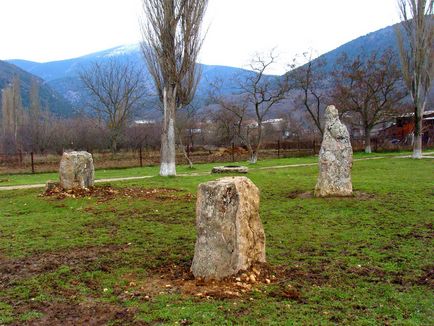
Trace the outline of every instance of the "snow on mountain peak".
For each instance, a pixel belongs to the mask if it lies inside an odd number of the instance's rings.
[[[124,45],[120,46],[113,49],[109,52],[104,55],[104,57],[112,57],[119,56],[127,54],[137,52],[140,48],[140,44],[138,43],[134,43],[136,44],[132,44]]]

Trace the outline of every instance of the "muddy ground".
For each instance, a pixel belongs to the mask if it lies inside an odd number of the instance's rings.
[[[294,300],[303,304],[306,299],[303,294],[305,288],[313,286],[325,286],[337,281],[330,277],[330,272],[361,277],[371,282],[390,282],[400,285],[404,288],[415,284],[428,286],[434,289],[434,266],[427,266],[422,276],[410,278],[397,274],[392,275],[378,268],[370,267],[348,267],[325,260],[315,265],[306,266],[302,261],[288,266],[273,266],[266,264],[257,264],[247,271],[243,271],[236,275],[219,281],[207,281],[194,278],[190,270],[191,260],[180,260],[149,270],[146,277],[137,276],[133,273],[122,275],[121,280],[124,285],[116,285],[112,292],[117,298],[118,304],[98,302],[98,297],[90,296],[84,300],[79,294],[80,281],[72,281],[69,287],[52,287],[49,291],[53,297],[62,299],[45,302],[31,300],[9,300],[8,304],[12,305],[15,314],[19,315],[28,311],[37,311],[43,314],[41,318],[28,322],[29,325],[100,325],[110,322],[115,325],[146,325],[134,320],[136,308],[125,308],[122,303],[133,299],[152,302],[155,297],[162,294],[176,294],[196,300],[238,300],[245,301],[252,300],[253,292],[261,292],[278,300]],[[0,258],[0,290],[5,290],[18,285],[23,281],[47,273],[54,272],[61,266],[68,266],[72,273],[77,276],[87,271],[101,270],[108,273],[115,269],[122,260],[122,254],[128,251],[128,245],[120,246],[109,245],[84,247],[52,252],[37,253],[25,258],[13,259]],[[106,291],[98,282],[87,281],[86,286],[99,293]]]
[[[152,303],[157,296],[164,294],[176,294],[194,301],[219,300],[247,301],[252,300],[255,292],[259,292],[276,300],[292,300],[304,304],[308,299],[304,293],[312,286],[330,286],[352,277],[370,282],[395,284],[404,290],[415,285],[426,286],[434,290],[434,265],[426,266],[421,275],[405,275],[401,273],[387,272],[377,267],[367,266],[350,266],[323,257],[313,264],[308,264],[303,261],[293,261],[287,265],[275,266],[267,264],[258,264],[249,270],[220,281],[207,281],[194,278],[190,270],[191,259],[180,259],[162,263],[146,270],[146,276],[130,273],[122,275],[117,279],[116,286],[110,290],[116,298],[115,302],[105,303],[100,302],[103,293],[107,290],[96,280],[83,279],[79,277],[87,272],[101,271],[108,274],[113,273],[126,264],[125,257],[129,254],[130,245],[86,246],[47,252],[36,252],[26,257],[18,258],[8,258],[0,254],[0,291],[7,292],[34,278],[56,272],[62,267],[67,267],[72,275],[68,280],[68,286],[58,286],[55,282],[47,284],[43,292],[50,294],[50,300],[33,300],[34,293],[29,293],[29,299],[18,299],[14,296],[6,297],[5,302],[13,308],[15,317],[30,311],[41,312],[41,317],[28,322],[22,322],[11,325],[101,325],[109,323],[115,325],[147,325],[134,319],[138,311],[134,308],[126,308],[126,303],[132,299]],[[99,202],[107,202],[118,197],[155,200],[160,202],[177,201],[195,201],[193,195],[174,189],[117,188],[107,185],[65,192],[57,187],[42,195],[48,200],[59,201],[60,206],[65,198],[94,198]],[[312,248],[307,245],[298,250],[308,255],[322,256],[318,248]],[[311,198],[313,194],[299,191],[288,194],[288,198]],[[348,199],[367,200],[373,198],[371,194],[355,192],[355,196]],[[409,236],[416,238],[433,236],[416,228]],[[133,209],[115,212],[120,217],[141,214]],[[91,294],[83,298],[80,287],[90,288]],[[434,230],[432,225],[424,225],[422,229]],[[89,208],[89,212],[99,215],[100,211]],[[186,320],[179,323],[187,326],[190,322]],[[164,224],[177,222],[165,219]],[[89,228],[96,227],[90,223]],[[385,252],[391,248],[384,247]]]

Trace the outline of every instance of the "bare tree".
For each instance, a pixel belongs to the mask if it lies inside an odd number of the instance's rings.
[[[121,62],[116,59],[112,58],[105,61],[92,63],[88,68],[84,69],[80,72],[80,78],[86,88],[89,92],[92,100],[89,104],[96,114],[105,121],[107,127],[110,132],[110,139],[111,149],[113,153],[117,152],[119,139],[126,124],[133,112],[142,106],[144,98],[147,93],[147,87],[142,72],[138,70],[129,62]]]
[[[211,123],[211,130],[209,130],[212,135],[208,142],[214,145],[227,145],[235,141],[237,137],[236,127],[237,125],[237,117],[230,111],[223,107],[226,106],[225,102],[217,105],[217,100],[208,111],[207,114]]]
[[[165,176],[176,175],[176,164],[175,160],[176,152],[175,127],[176,111],[192,101],[199,81],[200,73],[196,62],[203,40],[201,36],[201,26],[207,6],[209,0],[143,0],[143,8],[146,19],[142,24],[142,33],[143,37],[142,50],[148,69],[154,81],[160,100],[163,105],[163,125],[161,139],[161,154],[160,175]]]
[[[130,148],[135,150],[139,150],[150,146],[157,147],[159,143],[160,137],[159,131],[161,130],[161,126],[159,124],[152,122],[148,123],[134,124],[128,127],[126,131],[125,136],[126,145]]]
[[[216,80],[212,85],[212,90],[209,96],[211,101],[219,105],[220,110],[216,117],[219,119],[220,126],[226,134],[236,136],[240,142],[248,148],[250,158],[249,162],[253,164],[257,162],[259,151],[262,144],[264,133],[264,127],[263,123],[273,106],[284,100],[289,88],[287,74],[282,77],[277,77],[266,75],[267,70],[276,62],[276,57],[272,51],[266,56],[256,55],[250,64],[251,72],[238,76],[237,81],[240,91],[239,95],[224,95],[219,92],[223,87],[221,80]],[[224,114],[225,111],[230,114]]]
[[[253,72],[238,82],[242,93],[248,103],[253,106],[255,124],[247,126],[246,142],[250,155],[249,162],[253,164],[257,162],[259,151],[261,147],[263,138],[263,122],[273,106],[284,100],[289,89],[288,81],[286,73],[283,77],[272,77],[266,75],[267,71],[276,61],[276,57],[272,51],[266,56],[256,55],[249,66]]]
[[[27,146],[34,152],[42,152],[49,147],[52,135],[50,125],[52,121],[52,118],[47,107],[42,108],[39,90],[40,90],[40,84],[36,79],[32,79],[31,82],[30,92],[29,96],[30,102],[28,113],[26,116],[26,130],[25,134],[27,134]]]
[[[177,111],[176,130],[177,131],[179,147],[188,163],[190,168],[193,168],[193,163],[189,155],[190,151],[194,144],[194,137],[196,132],[201,130],[198,126],[200,116],[199,111],[200,107],[199,103],[192,102],[181,110]]]
[[[402,21],[402,30],[398,27],[396,30],[401,61],[402,71],[406,85],[410,93],[414,107],[414,120],[415,124],[414,131],[413,158],[422,158],[422,125],[423,117],[433,74],[433,37],[434,33],[433,18],[433,0],[397,0]]]
[[[41,112],[41,106],[39,92],[39,86],[38,82],[33,78],[31,81],[30,96],[29,94],[30,99],[29,116],[29,126],[31,139],[31,143],[32,151],[37,152],[39,151],[39,146],[41,142],[41,128],[40,124]]]
[[[225,142],[232,142],[239,141],[247,147],[252,155],[253,149],[251,139],[251,134],[253,129],[256,129],[256,126],[252,125],[247,114],[249,103],[246,96],[220,96],[215,98],[215,103],[219,104],[219,109],[215,115],[216,123],[219,133],[223,135]]]
[[[326,75],[324,71],[326,64],[325,59],[321,58],[314,60],[312,51],[303,53],[303,57],[308,62],[304,65],[294,69],[288,73],[290,81],[295,90],[300,91],[300,95],[297,100],[297,106],[302,106],[307,112],[312,121],[318,130],[321,136],[323,135],[323,115],[327,100],[325,91],[326,83]]]
[[[97,149],[104,150],[110,148],[110,132],[106,127],[104,122],[97,118],[78,112],[74,117],[68,118],[56,118],[52,116],[48,116],[46,123],[49,124],[49,135],[50,136],[46,151],[62,154],[64,150],[69,149],[93,151]]]
[[[335,78],[334,83],[335,83],[332,96],[336,105],[342,109],[341,114],[346,111],[355,120],[359,122],[364,131],[365,141],[365,153],[371,153],[371,131],[374,126],[386,121],[397,114],[399,105],[401,101],[407,94],[403,87],[401,75],[393,54],[392,50],[387,50],[381,55],[374,51],[369,57],[357,56],[354,60],[350,60],[346,54],[345,54],[338,59],[338,64],[333,74]]]
[[[3,144],[4,150],[12,151],[21,149],[22,144],[21,143],[20,127],[22,126],[23,114],[23,109],[21,95],[21,83],[18,76],[14,76],[11,84],[2,90],[2,118]]]

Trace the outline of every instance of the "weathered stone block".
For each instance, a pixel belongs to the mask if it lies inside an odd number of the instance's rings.
[[[59,174],[60,176],[60,184],[63,189],[68,190],[78,188],[87,188],[94,185],[94,166],[92,156],[91,154],[85,151],[73,151],[71,152],[64,152],[60,164]]]
[[[241,270],[246,270],[255,262],[265,262],[265,235],[259,215],[259,190],[247,177],[226,177],[217,180],[205,183],[199,185],[196,210],[196,219],[197,237],[193,262],[191,268],[194,276],[206,279],[220,279],[235,274]]]
[[[329,106],[326,110],[325,115],[325,126],[322,144],[319,156],[319,177],[314,191],[316,197],[339,196],[352,196],[352,180],[351,182],[352,157],[353,153],[349,135],[347,128],[340,122],[337,109],[333,106]]]
[[[213,167],[212,172],[213,173],[238,173],[247,174],[248,172],[248,167],[244,166],[216,166],[218,167]]]

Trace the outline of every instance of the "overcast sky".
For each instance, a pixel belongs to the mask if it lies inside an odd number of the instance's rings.
[[[208,28],[208,33],[201,55],[201,63],[215,64],[245,67],[254,53],[276,48],[282,65],[297,54],[312,48],[320,54],[331,50],[346,42],[399,21],[396,4],[396,0],[210,0],[205,23]],[[141,0],[0,0],[0,59],[18,58],[42,62],[72,58],[124,44],[130,44],[140,41],[138,22],[142,11]]]

